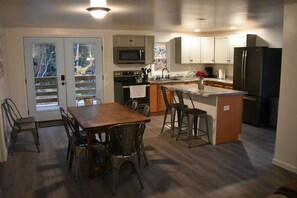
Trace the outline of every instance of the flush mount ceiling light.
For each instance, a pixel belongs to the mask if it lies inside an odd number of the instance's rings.
[[[199,28],[194,29],[194,32],[200,32],[201,30],[201,21],[204,21],[206,19],[204,18],[199,18],[197,19],[199,22]]]
[[[90,14],[96,19],[100,19],[104,18],[108,11],[109,13],[110,9],[106,7],[106,1],[104,0],[91,0],[90,5],[90,7],[86,9],[90,12]]]

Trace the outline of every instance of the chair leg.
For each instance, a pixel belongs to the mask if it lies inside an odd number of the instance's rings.
[[[11,150],[11,155],[15,154],[14,153],[15,146],[17,137],[17,133],[14,129],[13,131],[12,129],[11,134],[12,145]]]
[[[188,137],[189,135],[188,140],[188,147],[191,148],[192,142],[192,132],[194,119],[194,115],[190,114],[188,116]]]
[[[163,132],[166,122],[167,115],[168,111],[168,109],[166,108],[164,117],[162,129],[161,130],[161,134]]]
[[[113,185],[112,194],[115,194],[116,193],[118,180],[119,175],[119,171],[121,163],[114,161],[116,160],[111,159],[112,163],[112,169],[113,181]],[[137,168],[136,166],[135,168]]]
[[[144,146],[144,143],[142,139],[141,144],[141,148],[143,155],[146,165],[147,167],[148,165],[148,163],[146,153]]]
[[[35,122],[36,133],[38,142],[38,145],[40,145],[39,139],[39,135],[38,124],[39,123]]]
[[[38,151],[39,154],[40,151],[39,147],[38,144],[39,146],[38,136],[36,130],[32,130],[31,132],[33,136],[36,147]]]
[[[68,161],[70,152],[70,141],[68,141],[68,145],[67,152],[66,160]]]
[[[139,167],[136,165],[137,161],[136,158],[132,158],[132,160],[131,161],[135,168],[137,175],[141,188],[142,190],[144,188],[143,185],[140,175]]]
[[[198,127],[198,117],[196,116],[194,116],[194,130],[195,136],[199,135],[198,132],[200,130],[196,130],[198,129],[197,125]]]
[[[68,172],[71,172],[72,166],[74,155],[73,151],[70,149],[70,153],[68,165]]]
[[[208,142],[211,143],[210,138],[209,132],[208,119],[207,115],[205,115],[205,120],[206,130],[208,138]]]
[[[175,137],[174,136],[175,121],[175,117],[176,109],[175,108],[171,108],[171,130],[172,134],[171,138]]]
[[[178,134],[176,138],[176,141],[178,141],[178,137],[179,138],[182,127],[183,119],[184,117],[181,113],[180,111],[180,117],[179,122],[178,126],[179,124],[178,133]]]

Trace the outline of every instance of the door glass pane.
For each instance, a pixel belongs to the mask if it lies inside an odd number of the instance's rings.
[[[95,98],[96,96],[96,77],[95,60],[94,56],[95,50],[94,45],[90,43],[74,43],[73,45],[74,61],[75,83],[76,99],[76,103],[77,101],[78,105],[83,105],[83,101],[85,101],[81,99],[90,98]]]
[[[58,105],[58,89],[57,76],[56,53],[56,48],[55,44],[51,43],[34,43],[33,46],[33,53],[32,51],[33,58],[33,64],[34,78],[36,99],[36,110],[39,111],[44,110],[48,110],[53,108],[55,109]]]

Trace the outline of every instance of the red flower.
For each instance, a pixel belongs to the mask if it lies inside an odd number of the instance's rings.
[[[197,71],[196,73],[196,77],[205,77],[207,75],[206,71],[202,70],[203,71]]]

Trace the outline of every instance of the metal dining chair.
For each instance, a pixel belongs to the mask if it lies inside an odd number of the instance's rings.
[[[78,181],[79,172],[80,164],[80,157],[83,153],[87,152],[87,141],[86,137],[81,135],[78,128],[75,124],[73,119],[66,114],[65,110],[61,107],[60,106],[60,111],[63,122],[67,136],[68,140],[68,148],[70,152],[70,158],[68,166],[68,170],[70,173],[73,161],[73,155],[75,159],[75,181]],[[95,139],[93,139],[93,141],[92,145],[93,149],[99,151],[94,154],[103,153],[104,149],[104,147],[102,143]],[[100,159],[104,157],[99,155],[98,154],[97,159]]]
[[[11,154],[13,155],[16,143],[16,141],[18,133],[23,132],[30,132],[32,135],[38,152],[40,152],[39,145],[38,131],[34,122],[21,122],[21,121],[16,119],[15,116],[13,112],[13,108],[9,103],[3,102],[1,106],[7,118],[9,124],[11,128],[11,135],[12,143]]]
[[[81,105],[85,106],[98,104],[102,104],[102,100],[100,98],[92,97],[85,97],[87,98],[82,98],[78,100],[77,99],[76,105],[79,106],[83,106]]]
[[[134,167],[136,171],[141,188],[143,190],[143,185],[142,181],[140,177],[140,172],[137,159],[138,159],[137,154],[137,150],[136,133],[139,128],[139,123],[129,123],[127,124],[121,124],[110,127],[108,131],[109,138],[109,142],[107,145],[107,156],[111,161],[113,181],[113,189],[112,191],[114,195],[117,189],[117,185],[119,176],[119,172],[121,165],[125,162],[130,162]]]
[[[178,134],[176,140],[178,140],[179,136],[180,136],[183,122],[183,118],[185,117],[187,118],[188,138],[188,147],[190,148],[192,145],[192,138],[193,136],[192,131],[194,127],[195,138],[196,137],[207,136],[209,144],[210,142],[209,129],[208,125],[208,121],[207,112],[203,110],[196,108],[195,107],[192,99],[190,95],[186,93],[182,93],[184,92],[177,90],[175,91],[178,97],[179,102],[181,106],[181,119],[180,121]],[[203,118],[205,122],[206,130],[207,131],[202,130],[198,128],[198,118]],[[192,108],[188,108],[184,103],[184,99],[183,94],[186,94],[190,100],[192,105]],[[198,132],[199,132],[203,133],[199,135]]]
[[[145,149],[144,142],[143,138],[146,127],[146,125],[147,124],[143,123],[139,125],[139,135],[140,139],[139,142],[139,146],[145,161],[146,165],[147,166],[148,166],[148,162],[146,153]],[[136,111],[147,117],[151,116],[150,115],[150,106],[146,104],[141,104],[137,107]]]
[[[11,115],[12,115],[14,120],[16,121],[14,122],[27,123],[34,123],[36,128],[37,134],[38,138],[39,136],[38,127],[38,123],[35,119],[34,117],[28,117],[28,116],[26,117],[22,116],[19,110],[14,101],[10,98],[5,98],[4,101],[6,104],[10,106]]]
[[[134,99],[129,99],[125,104],[125,106],[132,109],[132,110],[136,110],[138,105],[138,101]]]

